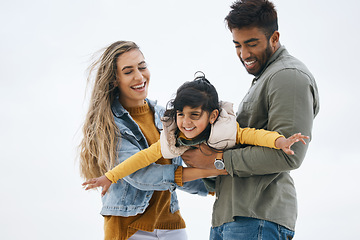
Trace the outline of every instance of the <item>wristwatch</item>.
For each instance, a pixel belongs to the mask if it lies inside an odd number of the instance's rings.
[[[222,157],[222,153],[217,153],[214,163],[215,168],[219,170],[221,170],[225,169],[225,165],[223,160]]]

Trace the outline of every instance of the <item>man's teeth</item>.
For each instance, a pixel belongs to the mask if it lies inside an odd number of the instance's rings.
[[[136,86],[132,86],[132,88],[136,89],[143,88],[145,86],[145,82],[141,83],[141,84]]]
[[[186,131],[190,131],[194,129],[196,127],[188,128],[184,127],[184,128]]]
[[[244,61],[246,65],[250,66],[251,65],[255,63],[257,61],[255,60],[251,61]]]

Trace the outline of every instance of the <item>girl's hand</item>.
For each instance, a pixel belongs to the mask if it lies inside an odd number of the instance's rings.
[[[84,189],[87,190],[92,189],[98,187],[102,187],[102,191],[101,195],[104,196],[107,191],[112,183],[106,176],[102,176],[98,178],[94,178],[87,181],[82,184],[82,186],[88,186]]]
[[[286,154],[290,155],[294,155],[294,151],[293,151],[289,148],[295,143],[299,141],[300,141],[304,144],[306,144],[307,143],[303,140],[305,139],[309,139],[309,137],[301,134],[302,133],[297,133],[287,138],[281,137],[277,139],[276,138],[275,145],[276,147],[282,149]]]

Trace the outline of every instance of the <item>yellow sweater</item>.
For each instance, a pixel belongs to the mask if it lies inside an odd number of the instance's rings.
[[[162,157],[160,141],[157,141],[148,148],[143,150],[132,156],[105,174],[108,179],[114,183],[115,183],[120,179],[130,174],[155,162]],[[253,128],[241,128],[237,124],[236,144],[245,144],[258,146],[262,146],[271,148],[275,148],[275,140],[282,136],[276,132],[269,131],[261,129],[257,130]]]
[[[185,223],[179,211],[178,211],[173,214],[170,211],[170,201],[171,195],[169,191],[154,191],[149,203],[144,213],[129,217],[113,216],[104,216],[104,225],[105,239],[108,240],[123,240],[127,239],[138,230],[147,231],[152,231],[155,229],[181,229],[186,227]],[[155,143],[159,138],[159,133],[154,124],[154,115],[147,104],[141,107],[131,108],[126,108],[134,120],[139,126],[149,144]],[[171,164],[171,160],[165,159],[160,157],[156,159],[158,164]],[[182,167],[179,167],[175,172],[175,176],[182,177]],[[179,178],[180,182],[183,180]]]

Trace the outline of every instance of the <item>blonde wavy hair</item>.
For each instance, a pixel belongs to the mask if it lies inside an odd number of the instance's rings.
[[[91,97],[90,104],[83,127],[83,138],[79,146],[80,154],[80,173],[81,177],[87,180],[92,178],[99,177],[112,168],[116,163],[117,156],[116,151],[119,132],[115,124],[111,108],[111,105],[119,92],[116,86],[117,76],[117,60],[120,55],[131,50],[140,48],[134,42],[128,41],[116,41],[105,49],[99,59],[92,63],[89,68],[89,74],[87,79],[88,84],[92,82],[93,86]]]

